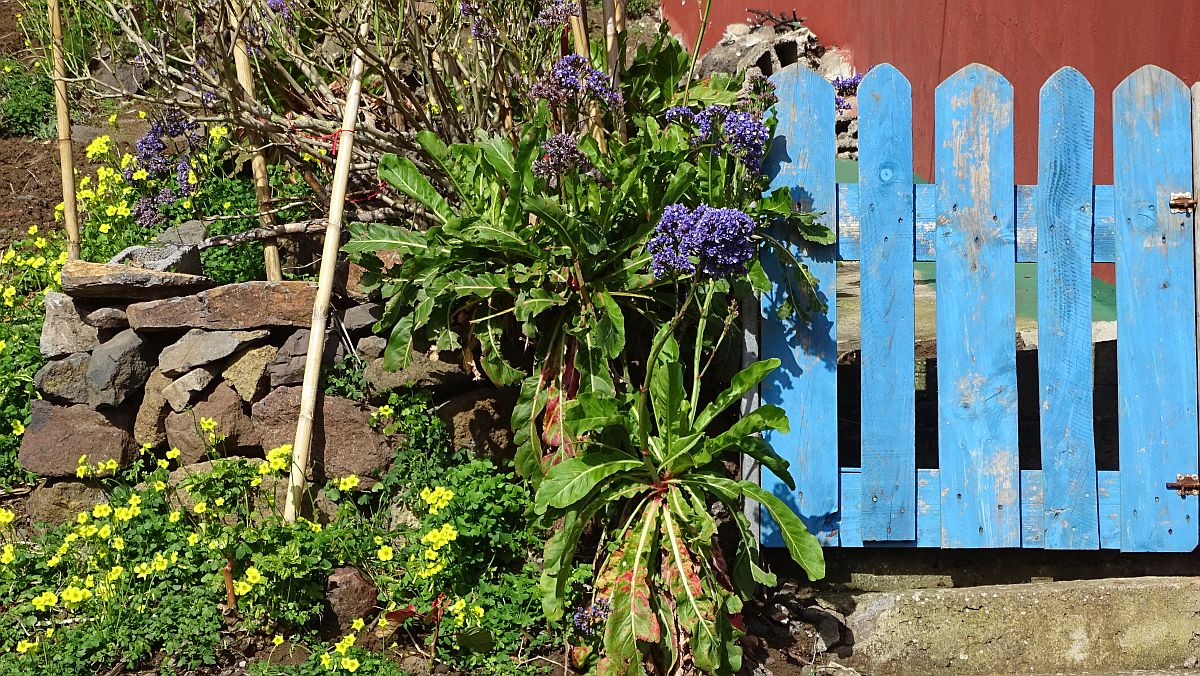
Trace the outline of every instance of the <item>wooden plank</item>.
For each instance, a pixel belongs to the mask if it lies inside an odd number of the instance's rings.
[[[1113,263],[1116,259],[1116,244],[1115,240],[1116,224],[1113,185],[1096,185],[1093,191],[1093,262],[1104,263]]]
[[[1114,91],[1114,178],[1117,252],[1116,283],[1118,333],[1119,459],[1121,475],[1121,547],[1123,551],[1191,551],[1197,546],[1197,497],[1182,498],[1164,486],[1179,474],[1197,473],[1196,337],[1192,215],[1173,212],[1167,207],[1172,193],[1192,191],[1189,89],[1175,76],[1159,67],[1145,66],[1126,78]]]
[[[915,222],[915,260],[923,262],[931,262],[935,260],[935,246],[937,226],[937,186],[933,184],[919,184],[914,186],[915,190],[916,215]]]
[[[1042,470],[1021,470],[1021,548],[1043,548],[1045,524],[1047,516],[1044,504],[1044,476]]]
[[[1121,536],[1120,517],[1120,471],[1112,471],[1102,470],[1097,472],[1098,480],[1098,489],[1100,545],[1101,549],[1108,549],[1119,550]]]
[[[1037,262],[1037,227],[1035,219],[1035,197],[1037,186],[1033,185],[1016,185],[1015,189],[1016,219],[1016,262]]]
[[[916,509],[916,539],[907,541],[864,541],[861,533],[859,505],[862,493],[862,477],[860,468],[842,468],[841,475],[842,517],[840,523],[839,541],[841,547],[902,548],[939,548],[941,543],[940,502],[938,494],[938,469],[917,469],[916,474],[918,487]]]
[[[960,70],[937,87],[935,107],[938,229],[936,240],[939,455],[943,547],[952,548],[1020,547],[1020,520],[1015,341],[1014,231],[1012,87],[1000,74],[975,63]]]
[[[1044,546],[1049,549],[1098,549],[1099,541],[1093,420],[1092,312],[1091,293],[1094,114],[1094,92],[1084,76],[1073,68],[1064,68],[1054,73],[1041,90],[1039,128],[1039,170],[1032,210],[1037,232],[1039,353],[1038,358],[1041,456],[1044,475],[1045,533]]]
[[[912,122],[911,87],[903,75],[888,63],[873,67],[859,86],[859,182],[861,206],[861,410],[871,412],[861,418],[862,487],[860,529],[864,541],[914,540],[916,536],[916,493],[913,245]]]
[[[791,433],[766,435],[778,452],[789,461],[799,490],[792,492],[771,472],[762,472],[761,485],[781,497],[800,514],[810,531],[826,544],[836,544],[839,501],[836,347],[836,247],[791,243],[792,253],[808,266],[829,309],[813,314],[811,322],[779,318],[777,310],[785,299],[785,270],[776,254],[764,255],[762,263],[769,277],[776,281],[774,290],[763,295],[763,318],[760,329],[762,358],[778,357],[783,364],[765,379],[760,389],[762,403],[779,405],[789,413]],[[772,190],[783,185],[791,189],[801,209],[836,215],[834,96],[832,85],[817,73],[795,65],[771,76],[780,102],[775,106],[780,121],[765,164]],[[775,525],[766,513],[761,514],[763,542],[776,547],[782,544]]]
[[[759,299],[754,293],[748,293],[742,300],[742,310],[740,317],[743,328],[742,363],[743,369],[760,360],[759,336],[761,319]],[[748,455],[743,455],[741,459],[741,479],[757,484],[761,481],[761,463]],[[755,501],[746,499],[743,504],[743,511],[749,523],[751,531],[761,540],[760,505]],[[756,385],[744,395],[739,405],[739,412],[743,417],[760,406],[760,389]]]

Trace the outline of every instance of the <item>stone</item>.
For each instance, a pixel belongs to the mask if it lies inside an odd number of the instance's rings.
[[[299,281],[265,282],[259,281],[221,286],[192,295],[132,304],[126,310],[131,326],[140,330],[156,330],[182,328],[197,328],[211,330],[242,330],[282,326],[306,326],[310,324],[317,285]]]
[[[90,391],[87,380],[87,371],[91,357],[87,352],[70,354],[63,359],[48,362],[34,375],[34,381],[39,392],[47,399],[56,403],[77,404],[89,403]]]
[[[361,357],[368,360],[377,359],[382,357],[386,348],[387,343],[387,339],[381,336],[376,336],[372,335],[361,338],[356,345],[356,349]]]
[[[195,293],[213,286],[214,282],[206,277],[181,273],[149,270],[128,265],[92,263],[84,261],[75,260],[66,262],[61,271],[61,280],[64,292],[73,298],[85,298],[148,301]]]
[[[342,323],[347,332],[353,336],[360,335],[371,328],[382,316],[382,305],[374,303],[365,303],[346,310],[342,317]]]
[[[207,388],[215,378],[216,374],[212,369],[202,368],[197,368],[176,379],[169,385],[162,390],[162,395],[175,413],[181,413],[192,403],[193,399]]]
[[[377,475],[390,464],[392,449],[388,439],[371,427],[368,412],[351,400],[335,396],[325,395],[320,398],[315,412],[310,457],[315,475],[338,478],[354,474],[364,478],[364,486],[370,485],[365,479]],[[300,405],[301,387],[284,387],[275,390],[252,407],[253,424],[261,436],[262,446],[268,449],[292,442],[295,435]]]
[[[89,510],[95,505],[108,499],[106,492],[97,486],[80,481],[62,480],[43,484],[33,489],[25,505],[29,518],[29,522],[37,533],[44,533],[58,525],[73,521],[80,512]]]
[[[177,377],[198,367],[210,364],[225,359],[241,348],[264,340],[270,333],[265,330],[243,331],[220,331],[212,332],[193,328],[178,341],[164,349],[159,356],[159,367],[165,374]]]
[[[136,416],[133,431],[134,440],[137,444],[153,447],[157,447],[166,441],[165,422],[166,415],[169,411],[163,391],[173,380],[156,368],[149,376],[144,388],[144,395]]]
[[[336,622],[340,635],[351,632],[351,626],[355,619],[369,616],[377,604],[378,590],[372,582],[356,568],[347,566],[334,569],[328,577],[326,589],[326,598],[330,611],[330,621]]]
[[[51,359],[78,352],[89,352],[99,344],[99,335],[97,329],[86,324],[83,319],[84,314],[70,297],[62,293],[50,292],[45,295],[43,303],[45,314],[39,345],[41,351],[44,356]]]
[[[124,311],[114,307],[102,307],[87,314],[84,318],[85,323],[99,330],[115,332],[128,328],[128,321]]]
[[[307,356],[307,350],[310,332],[308,329],[300,329],[291,335],[280,349],[267,368],[271,389],[302,383]],[[328,365],[341,360],[345,353],[344,346],[340,340],[333,339],[333,335],[330,331],[326,336],[322,363]]]
[[[154,366],[151,346],[131,329],[126,329],[94,350],[89,363],[87,374],[87,382],[90,389],[89,404],[94,407],[107,406],[120,406],[133,393],[143,388]]]
[[[517,389],[511,387],[498,389],[489,388],[468,392],[449,399],[437,409],[436,413],[447,425],[451,432],[453,447],[458,448],[471,448],[480,454],[499,460],[512,458],[516,450],[511,429],[511,418],[519,393]]]
[[[126,95],[138,94],[142,92],[145,84],[149,79],[149,74],[146,67],[142,64],[123,62],[113,63],[110,57],[99,59],[92,71],[92,76],[107,89],[116,91]]]
[[[171,271],[194,275],[202,275],[202,267],[199,247],[192,245],[163,244],[136,245],[128,247],[109,260],[109,264],[121,264],[147,270],[160,271]]]
[[[270,344],[257,347],[243,349],[237,356],[232,359],[226,369],[222,372],[222,379],[227,383],[247,402],[252,402],[259,398],[259,394],[263,389],[264,374],[268,365],[278,355],[278,349]]]
[[[246,414],[241,397],[226,384],[222,382],[206,397],[197,402],[191,410],[180,413],[169,413],[164,421],[168,445],[181,451],[180,464],[190,464],[205,459],[208,433],[201,430],[200,421],[204,418],[212,419],[217,425],[215,432],[218,436],[224,435],[224,440],[216,444],[218,454],[227,455],[237,449],[258,446],[260,437],[250,417]]]
[[[93,466],[101,461],[116,460],[121,468],[128,466],[136,454],[136,448],[129,432],[101,413],[85,405],[59,406],[44,400],[35,400],[30,404],[31,422],[23,434],[18,459],[23,469],[47,477],[74,477],[80,456],[87,455],[87,462]]]
[[[398,388],[427,388],[444,390],[469,383],[473,378],[460,364],[457,353],[448,354],[453,360],[435,360],[423,353],[412,351],[410,365],[395,372],[384,369],[384,359],[376,359],[368,363],[364,371],[364,377],[375,393]]]
[[[204,223],[198,220],[191,220],[165,229],[154,238],[155,242],[180,246],[198,246],[204,242],[207,236],[207,229]]]

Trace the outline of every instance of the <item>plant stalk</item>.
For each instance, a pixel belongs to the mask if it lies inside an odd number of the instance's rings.
[[[68,235],[67,253],[70,260],[79,260],[81,250],[72,146],[72,133],[67,92],[61,12],[59,0],[47,0],[51,36],[51,46],[55,92],[57,139],[59,151],[64,213],[64,222]]]

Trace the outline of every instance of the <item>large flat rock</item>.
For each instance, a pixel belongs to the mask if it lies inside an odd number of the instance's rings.
[[[298,327],[309,326],[316,295],[316,285],[305,282],[249,282],[222,286],[191,295],[132,304],[125,310],[130,326],[137,330],[168,330],[186,328],[196,328],[210,330],[240,330],[286,326]]]
[[[66,262],[61,271],[61,281],[64,293],[76,298],[129,300],[150,300],[190,294],[214,286],[215,282],[206,277],[180,273],[151,270],[122,264],[104,264],[75,260]]]

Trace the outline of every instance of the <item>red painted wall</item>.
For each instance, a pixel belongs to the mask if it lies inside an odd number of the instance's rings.
[[[877,63],[890,62],[903,72],[914,86],[914,151],[918,174],[933,178],[933,91],[943,79],[965,65],[978,61],[997,70],[1013,84],[1015,99],[1016,180],[1020,183],[1036,183],[1037,107],[1039,89],[1048,76],[1062,66],[1074,66],[1088,78],[1097,92],[1096,119],[1095,182],[1108,184],[1112,179],[1111,92],[1130,72],[1143,65],[1154,64],[1170,70],[1189,84],[1200,79],[1200,46],[1195,35],[1200,26],[1200,2],[1176,0],[1079,0],[1067,2],[1048,0],[713,0],[712,17],[704,41],[706,47],[717,42],[728,24],[746,20],[745,7],[791,12],[794,8],[825,45],[843,48],[860,72]],[[662,0],[664,15],[693,45],[704,0]]]

